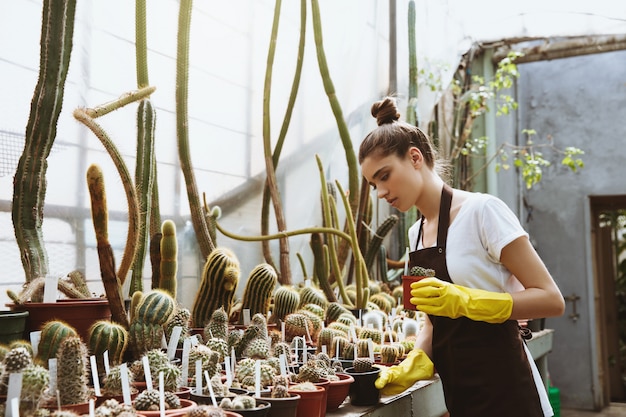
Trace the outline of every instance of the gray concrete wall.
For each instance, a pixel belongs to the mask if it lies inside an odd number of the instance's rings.
[[[519,66],[521,73],[517,88],[519,107],[517,119],[513,124],[518,132],[525,128],[537,130],[536,141],[543,143],[550,137],[557,148],[575,146],[583,149],[586,166],[581,172],[573,174],[559,164],[560,158],[547,148],[542,150],[546,157],[554,156],[555,163],[544,171],[544,177],[540,184],[524,194],[530,210],[521,213],[534,243],[565,296],[575,294],[581,297],[575,306],[580,317],[577,321],[569,317],[573,312],[572,303],[568,302],[564,316],[547,320],[546,326],[556,330],[554,348],[548,359],[553,385],[561,389],[561,402],[564,407],[593,409],[601,396],[595,383],[597,379],[593,279],[591,264],[589,202],[589,195],[626,194],[624,180],[626,166],[626,52],[620,51],[557,60],[523,64]],[[510,189],[516,185],[500,182],[500,189]],[[509,124],[502,132],[510,133],[513,129]]]

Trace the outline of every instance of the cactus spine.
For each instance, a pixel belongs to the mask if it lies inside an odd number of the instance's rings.
[[[173,298],[176,298],[177,292],[177,260],[178,248],[176,234],[176,226],[172,220],[167,220],[163,222],[162,229],[162,239],[160,245],[160,271],[159,288],[168,291]]]
[[[58,363],[57,376],[57,380],[60,400],[62,405],[66,405],[84,403],[88,401],[89,394],[88,385],[88,349],[78,336],[71,336],[64,339],[57,356]]]
[[[249,308],[251,317],[258,313],[260,313],[266,316],[269,311],[271,296],[278,281],[278,277],[274,267],[267,263],[263,263],[258,265],[250,272],[244,292],[242,303],[242,311]],[[238,322],[243,323],[243,314]]]
[[[212,313],[222,307],[230,315],[232,301],[240,276],[240,267],[238,259],[233,252],[225,248],[216,248],[208,257],[203,269],[201,282],[194,303],[192,310],[192,327],[204,327],[209,320]]]

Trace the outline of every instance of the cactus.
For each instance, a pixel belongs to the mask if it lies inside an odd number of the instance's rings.
[[[267,359],[270,354],[270,349],[267,340],[262,338],[254,338],[251,342],[247,344],[242,354],[247,357],[255,359]]]
[[[153,389],[149,390],[144,390],[138,394],[133,403],[136,410],[141,411],[158,411],[160,408],[160,394],[158,389]],[[181,408],[181,405],[179,397],[169,391],[164,391],[164,396],[165,410],[173,409],[177,409]]]
[[[123,299],[121,288],[121,282],[115,270],[115,261],[113,251],[108,238],[108,213],[103,173],[100,167],[93,163],[88,169],[86,177],[90,196],[92,220],[96,237],[99,262],[101,270],[101,277],[110,306],[112,319],[120,324],[127,329],[129,325]]]
[[[65,338],[78,335],[76,330],[72,326],[61,320],[52,320],[44,324],[41,329],[40,340],[38,346],[38,353],[36,357],[36,361],[46,367],[48,366],[48,360],[51,358],[56,358],[62,342]]]
[[[41,365],[31,364],[22,370],[22,388],[20,398],[20,415],[32,415],[38,409],[39,403],[43,396],[45,391],[48,387],[49,381],[49,371]]]
[[[278,277],[276,271],[270,264],[263,263],[256,266],[249,274],[244,291],[242,303],[242,311],[246,309],[250,310],[250,316],[260,313],[264,315],[268,314],[270,305],[271,297],[278,281]],[[243,324],[243,315],[240,315],[239,324]]]
[[[213,338],[217,338],[226,340],[228,336],[228,316],[223,306],[221,306],[216,310],[212,313],[208,323],[204,328],[203,332],[204,340],[209,340]]]
[[[159,376],[162,372],[163,375],[164,387],[164,391],[176,392],[182,384],[182,371],[179,366],[173,363],[168,360],[168,361],[161,363],[160,366],[151,367],[150,369],[152,378],[154,381],[158,381]]]
[[[227,417],[226,412],[222,408],[211,405],[201,404],[193,407],[184,414],[184,417]]]
[[[435,275],[435,270],[418,266],[414,266],[410,268],[409,273],[411,276],[428,277],[434,277]]]
[[[300,294],[291,286],[279,286],[274,293],[274,305],[272,315],[269,322],[276,323],[280,321],[284,321],[284,318],[289,314],[295,312],[299,305],[300,301]]]
[[[374,294],[370,297],[370,302],[374,303],[379,308],[387,314],[390,314],[394,304],[384,293],[380,293]]]
[[[232,305],[232,301],[240,276],[240,267],[238,259],[233,252],[225,248],[215,248],[208,257],[203,269],[201,281],[192,309],[192,327],[204,327],[210,319],[212,313],[222,307],[223,307],[229,317]]]
[[[397,346],[387,345],[383,345],[380,349],[381,362],[385,364],[394,364],[397,360],[399,356],[399,352]]]
[[[102,361],[104,352],[108,351],[109,362],[112,367],[122,363],[128,344],[129,335],[126,329],[120,324],[106,320],[100,320],[92,324],[89,330],[89,338],[88,342],[89,350],[95,356],[99,363],[98,369],[104,370],[104,366]]]
[[[240,361],[235,373],[235,377],[240,381],[243,386],[248,386],[253,387],[255,384],[255,364],[256,360],[251,358],[245,358]],[[266,387],[272,384],[276,372],[275,368],[266,360],[262,359],[260,360],[260,383],[262,387]]]
[[[305,314],[299,313],[293,313],[286,316],[285,321],[285,340],[288,342],[292,341],[295,336],[305,337],[309,334],[313,333],[313,328],[312,324],[310,320]]]
[[[43,5],[40,45],[40,60],[38,80],[31,103],[31,109],[26,129],[24,148],[15,173],[12,206],[12,221],[27,284],[40,277],[45,277],[48,272],[48,258],[43,239],[42,228],[46,189],[47,158],[55,141],[58,119],[62,109],[65,85],[72,51],[76,0],[44,0]],[[42,291],[31,301],[40,301],[44,298]]]
[[[358,333],[358,337],[361,339],[370,339],[376,344],[382,344],[383,332],[381,329],[371,328],[361,328],[359,332]]]
[[[130,302],[129,313],[130,322],[132,323],[136,321],[137,317],[137,307],[143,298],[144,294],[142,291],[136,291],[132,293],[132,294]]]
[[[195,378],[195,364],[200,359],[203,372],[208,371],[210,378],[216,375],[220,372],[221,368],[219,361],[221,357],[219,353],[202,344],[199,344],[192,347],[189,353],[189,365],[188,372],[189,378]]]
[[[211,338],[206,341],[206,346],[208,347],[213,351],[219,354],[219,362],[223,362],[225,357],[231,353],[228,350],[228,344],[226,340],[221,338]]]
[[[271,395],[270,393],[271,398],[289,398],[290,396],[287,385],[278,385],[274,384],[271,390]]]
[[[317,341],[317,353],[320,353],[322,350],[322,346],[326,346],[327,352],[330,352],[332,348],[332,344],[335,337],[346,337],[347,334],[339,330],[331,328],[325,328],[320,331]]]
[[[325,309],[317,304],[311,303],[301,306],[301,310],[305,310],[314,314],[321,320],[323,321],[325,316]]]
[[[373,370],[373,361],[368,357],[360,357],[353,360],[353,367],[355,372],[360,373],[369,372]]]
[[[168,340],[170,339],[172,333],[174,328],[178,326],[182,329],[178,343],[181,347],[185,338],[189,337],[190,331],[190,323],[191,313],[189,309],[177,305],[175,312],[169,321],[165,325],[165,333]]]
[[[299,369],[298,374],[296,377],[296,382],[305,382],[307,381],[315,383],[320,382],[320,379],[325,377],[326,374],[321,367],[317,366],[316,361],[312,360],[308,360],[307,363],[302,365]]]
[[[177,261],[178,247],[176,235],[176,226],[172,220],[167,220],[163,222],[161,233],[162,233],[162,239],[160,245],[160,271],[159,288],[160,288],[168,292],[175,300],[177,292]]]
[[[8,382],[10,374],[20,372],[32,364],[32,355],[26,348],[20,347],[16,347],[9,351],[2,362],[2,372],[0,376],[0,395],[7,395]]]
[[[111,367],[109,373],[103,380],[102,390],[105,395],[113,396],[122,395],[123,391],[121,374],[122,370],[122,365],[116,365]],[[135,375],[133,371],[128,367],[126,367],[126,371],[129,383],[131,386],[135,379]]]
[[[341,314],[348,314],[352,315],[348,309],[344,306],[338,302],[331,302],[327,304],[326,310],[326,319],[327,323],[331,323],[337,320]]]
[[[370,352],[370,345],[367,339],[359,339],[354,343],[356,343],[357,351],[357,357],[369,357],[371,353],[373,354],[374,352]]]
[[[57,371],[57,383],[59,391],[59,397],[62,405],[78,404],[87,402],[89,398],[89,391],[88,386],[89,382],[88,373],[89,366],[87,346],[81,340],[78,336],[71,336],[64,339],[57,355],[58,366]]]
[[[310,304],[316,304],[321,307],[325,309],[328,305],[328,301],[325,296],[323,292],[319,289],[312,286],[301,288],[300,295],[300,302],[299,309],[305,305]]]
[[[135,356],[141,355],[145,352],[156,348],[160,348],[162,342],[164,331],[164,324],[168,322],[173,315],[176,305],[175,300],[165,291],[159,289],[155,289],[143,297],[136,307],[136,317],[129,330],[130,342]]]

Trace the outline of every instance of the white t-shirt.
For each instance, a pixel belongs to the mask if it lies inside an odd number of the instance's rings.
[[[503,201],[492,195],[480,193],[471,193],[461,206],[456,216],[450,225],[448,232],[446,255],[448,271],[453,283],[471,288],[476,288],[498,292],[514,292],[522,289],[521,284],[500,261],[501,252],[504,247],[519,237],[528,235],[521,225],[519,220],[512,211]],[[416,242],[421,222],[419,219],[409,230],[408,234],[412,252],[415,248],[422,249],[422,242]]]

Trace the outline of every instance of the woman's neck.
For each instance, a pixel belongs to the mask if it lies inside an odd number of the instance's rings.
[[[425,217],[426,221],[432,223],[438,220],[441,201],[441,197],[444,181],[439,176],[435,175],[431,179],[431,181],[424,182],[424,187],[417,205],[416,205],[421,214]]]

